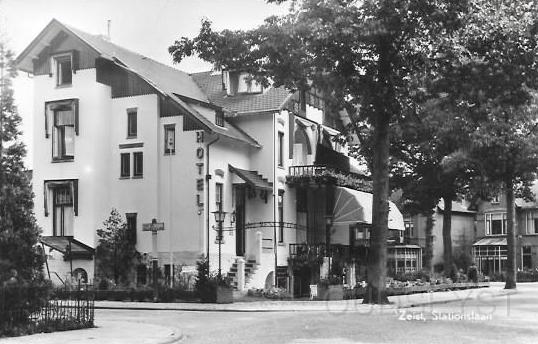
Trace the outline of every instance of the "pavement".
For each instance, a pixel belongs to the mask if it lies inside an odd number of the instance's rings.
[[[238,302],[231,304],[173,303],[120,302],[108,301],[95,301],[96,309],[110,309],[175,311],[206,312],[312,312],[321,311],[334,313],[353,312],[364,314],[379,312],[392,311],[396,309],[418,307],[426,308],[430,305],[457,301],[464,302],[471,300],[484,300],[518,293],[514,290],[503,290],[504,283],[493,283],[487,288],[481,288],[452,291],[395,296],[389,297],[390,305],[372,305],[362,304],[362,300],[316,301],[268,301]],[[96,319],[96,328],[34,335],[0,339],[1,344],[19,343],[24,344],[48,344],[67,343],[84,344],[88,343],[125,344],[170,344],[180,342],[183,337],[180,329],[167,326],[161,326],[144,321],[142,316],[139,321],[119,321],[108,319]]]

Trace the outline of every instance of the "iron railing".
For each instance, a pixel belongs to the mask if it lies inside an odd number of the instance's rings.
[[[353,247],[348,245],[332,244],[328,246],[325,244],[289,244],[289,253],[290,257],[306,254],[314,256],[322,257],[331,256],[337,256],[349,257],[353,256],[354,252]]]
[[[296,166],[290,166],[289,169],[289,175],[292,176],[315,176],[323,174],[327,169],[327,167],[322,165],[300,165]]]

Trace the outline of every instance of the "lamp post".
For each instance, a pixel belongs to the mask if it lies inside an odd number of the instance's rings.
[[[218,207],[220,208],[216,211],[212,212],[213,213],[215,217],[215,221],[217,222],[218,229],[217,233],[218,251],[218,278],[220,281],[221,277],[221,248],[223,237],[223,223],[225,219],[227,213],[222,211],[222,207]]]
[[[330,278],[331,274],[331,263],[332,255],[330,251],[331,235],[331,230],[333,223],[333,215],[331,214],[327,214],[326,216],[325,214],[326,234],[326,248],[328,259],[328,275]]]

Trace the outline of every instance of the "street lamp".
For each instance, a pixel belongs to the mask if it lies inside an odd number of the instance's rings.
[[[225,219],[227,213],[222,211],[222,210],[221,206],[217,211],[211,212],[214,214],[218,227],[217,237],[218,247],[218,275],[219,281],[221,278],[221,248],[223,237],[223,225],[222,225]]]
[[[331,234],[331,230],[333,223],[334,218],[332,214],[326,214],[325,216],[326,232],[326,246],[328,261],[329,262],[328,267],[328,275],[330,278],[331,274],[331,263],[332,255],[330,251],[330,247],[331,237],[330,239]]]

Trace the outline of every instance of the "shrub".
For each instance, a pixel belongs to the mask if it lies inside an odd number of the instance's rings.
[[[394,280],[405,282],[410,281],[422,280],[423,281],[430,281],[430,275],[427,271],[423,270],[420,271],[404,273],[400,273],[394,276]]]

